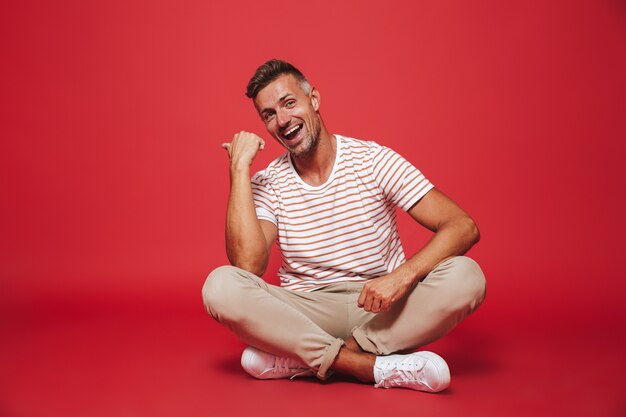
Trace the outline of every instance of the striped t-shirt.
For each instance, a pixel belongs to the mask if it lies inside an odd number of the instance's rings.
[[[282,264],[278,273],[283,287],[295,290],[311,291],[334,283],[348,281],[362,281],[384,275],[396,269],[405,259],[396,223],[396,206],[407,211],[433,187],[420,171],[394,151],[377,143],[335,135],[337,142],[335,163],[328,179],[322,186],[311,186],[302,181],[295,169],[288,153],[271,162],[266,169],[255,174],[252,179],[253,198],[258,219],[270,221],[278,227],[278,244],[282,254]]]

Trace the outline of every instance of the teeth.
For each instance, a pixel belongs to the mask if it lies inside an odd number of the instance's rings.
[[[294,126],[290,129],[284,133],[284,136],[287,136],[295,131],[300,125],[296,125]]]

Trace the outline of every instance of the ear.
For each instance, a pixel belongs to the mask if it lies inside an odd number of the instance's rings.
[[[321,98],[318,90],[314,88],[313,87],[310,93],[310,97],[312,105],[315,111],[318,111],[320,106],[321,100]]]

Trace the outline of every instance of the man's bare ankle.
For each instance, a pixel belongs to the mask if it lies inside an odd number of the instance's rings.
[[[343,345],[330,368],[341,374],[353,376],[358,380],[365,383],[370,383],[374,381],[374,376],[373,369],[376,358],[376,356],[370,353],[361,350],[355,351]]]
[[[358,352],[363,352],[363,350],[353,337],[347,338],[349,339],[344,340],[345,347],[353,351]]]

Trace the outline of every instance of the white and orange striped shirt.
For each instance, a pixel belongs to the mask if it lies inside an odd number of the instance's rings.
[[[282,254],[282,264],[278,273],[283,287],[295,290],[311,291],[337,282],[362,281],[387,274],[404,262],[405,258],[396,224],[396,206],[407,211],[425,195],[433,186],[420,171],[394,151],[377,143],[335,135],[337,142],[336,160],[329,178],[322,186],[312,186],[303,182],[295,170],[288,153],[281,156],[252,177],[253,198],[258,219],[270,221],[278,227],[278,244]]]

